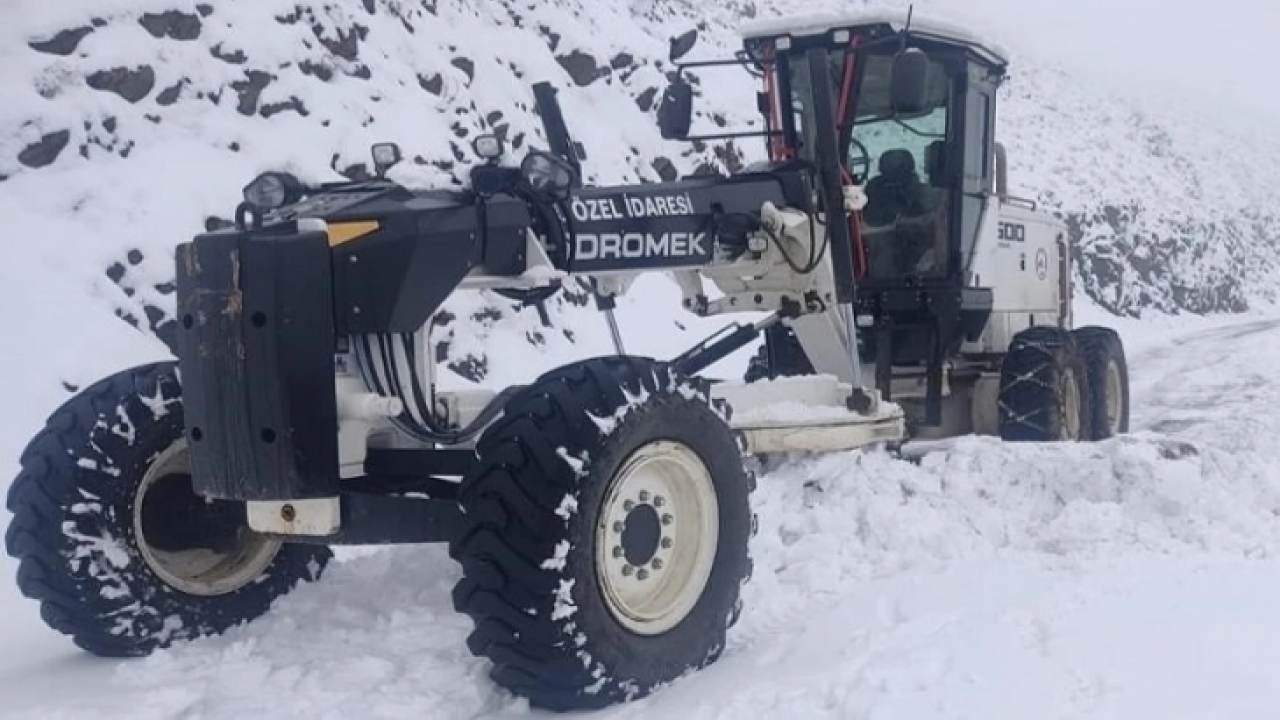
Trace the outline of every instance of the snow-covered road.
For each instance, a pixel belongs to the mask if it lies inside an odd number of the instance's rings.
[[[648,700],[598,714],[602,717],[660,718],[1010,718],[1280,718],[1280,675],[1270,658],[1280,643],[1280,415],[1280,322],[1247,322],[1131,343],[1135,432],[1119,440],[1083,446],[1015,446],[969,437],[914,464],[883,455],[831,456],[783,468],[763,479],[757,500],[761,524],[746,611],[722,662]],[[9,579],[0,586],[0,716],[29,718],[463,718],[524,716],[528,709],[494,690],[463,644],[469,621],[453,612],[447,598],[457,572],[440,547],[379,550],[335,565],[323,582],[288,595],[271,616],[247,628],[141,660],[117,662],[89,658],[39,623],[34,605],[18,597]],[[0,569],[10,579],[14,567],[6,558]]]

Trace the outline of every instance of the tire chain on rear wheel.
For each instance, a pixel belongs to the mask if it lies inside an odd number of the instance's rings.
[[[1073,338],[1067,330],[1053,326],[1033,326],[1015,334],[1002,364],[998,401],[1000,434],[1003,440],[1041,442],[1058,440],[1060,436],[1061,408],[1058,387],[1058,370],[1071,369],[1075,373],[1081,406],[1079,410],[1081,440],[1090,438],[1090,419],[1086,377],[1082,360]]]
[[[148,465],[164,447],[180,438],[183,430],[182,400],[173,362],[140,366],[97,382],[60,406],[20,456],[21,472],[8,491],[7,506],[14,515],[5,536],[7,553],[20,561],[16,580],[22,594],[41,603],[41,617],[50,627],[71,637],[77,646],[95,654],[113,657],[139,656],[180,641],[217,633],[267,612],[272,601],[302,581],[317,579],[333,555],[327,547],[285,544],[259,579],[227,596],[194,597],[169,588],[146,565],[135,543],[132,512],[135,490]]]
[[[724,649],[724,634],[741,613],[740,590],[752,573],[746,545],[758,526],[746,500],[755,487],[755,476],[742,470],[743,447],[725,426],[722,434],[712,423],[727,422],[729,409],[723,401],[710,399],[705,380],[675,379],[669,367],[638,358],[610,357],[576,363],[548,373],[512,400],[478,443],[479,469],[463,481],[458,497],[469,519],[469,528],[450,547],[451,555],[463,566],[464,576],[453,591],[455,609],[472,617],[476,625],[467,642],[473,654],[491,659],[494,682],[528,698],[533,705],[558,710],[599,707],[643,696],[687,671],[713,663]],[[597,507],[604,493],[603,483],[582,483],[597,465],[611,474],[633,443],[650,442],[654,413],[670,426],[686,416],[702,437],[678,438],[692,446],[726,451],[714,458],[702,458],[716,482],[741,481],[740,497],[717,490],[722,528],[715,569],[695,610],[675,629],[658,638],[642,638],[622,630],[599,602],[591,554]],[[706,652],[672,665],[672,642],[685,651],[707,642]],[[611,433],[602,433],[594,418],[620,421]],[[707,623],[715,602],[726,600],[723,615]],[[615,677],[628,662],[637,677]],[[665,428],[657,432],[678,435],[685,428]],[[585,538],[585,548],[572,545],[574,538]],[[564,600],[571,600],[574,612],[566,614]],[[734,546],[739,525],[742,531],[740,547]],[[564,558],[557,569],[552,556]],[[741,499],[740,508],[726,504]]]

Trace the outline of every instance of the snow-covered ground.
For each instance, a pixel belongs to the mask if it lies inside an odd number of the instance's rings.
[[[1269,660],[1280,636],[1275,608],[1280,600],[1280,490],[1279,407],[1280,319],[1248,319],[1153,330],[1123,322],[1133,370],[1135,432],[1121,439],[1090,445],[1013,445],[969,437],[914,464],[876,453],[838,455],[790,464],[764,477],[757,495],[760,526],[746,610],[722,662],[645,701],[599,713],[600,717],[745,718],[786,716],[810,718],[1273,718],[1280,714],[1280,692]],[[8,718],[187,718],[510,717],[530,714],[524,704],[494,689],[463,644],[470,623],[448,604],[457,569],[438,546],[347,552],[320,583],[298,589],[256,624],[139,660],[117,662],[88,657],[39,623],[34,605],[18,597],[11,583],[0,584],[0,716]],[[18,427],[5,427],[2,438],[12,448],[19,439]],[[14,567],[5,558],[0,573],[11,578]]]

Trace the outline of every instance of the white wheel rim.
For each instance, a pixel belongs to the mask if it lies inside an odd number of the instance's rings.
[[[667,632],[685,619],[700,599],[712,571],[718,545],[719,525],[718,500],[709,470],[695,452],[679,442],[657,441],[639,448],[622,466],[604,500],[595,538],[595,565],[605,604],[618,622],[634,633],[650,636]]]
[[[1114,360],[1108,364],[1106,376],[1106,411],[1108,426],[1111,435],[1119,434],[1120,429],[1122,406],[1122,384],[1118,365]]]
[[[1063,374],[1063,389],[1062,396],[1064,405],[1062,417],[1062,440],[1073,440],[1079,438],[1081,425],[1080,408],[1080,390],[1078,386],[1076,373],[1070,369],[1066,369]]]
[[[144,528],[143,507],[149,493],[159,482],[172,475],[190,475],[190,458],[186,442],[183,438],[162,451],[150,465],[136,491],[132,508],[134,538],[145,563],[161,580],[178,591],[197,596],[215,596],[231,593],[253,582],[266,570],[280,549],[282,542],[249,531],[246,523],[233,547],[221,554],[208,548],[194,548],[182,550],[166,550],[155,547],[148,541],[148,528]]]

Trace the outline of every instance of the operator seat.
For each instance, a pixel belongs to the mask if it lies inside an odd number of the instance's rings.
[[[913,274],[930,244],[932,211],[935,200],[917,173],[915,158],[907,149],[891,149],[882,154],[878,164],[879,174],[867,183],[865,191],[868,200],[863,212],[870,276],[883,278]]]
[[[868,225],[879,227],[893,224],[901,214],[919,214],[919,209],[923,201],[923,186],[917,173],[914,156],[907,149],[893,149],[882,153],[878,165],[879,173],[867,183],[865,190],[868,201],[863,213]]]

